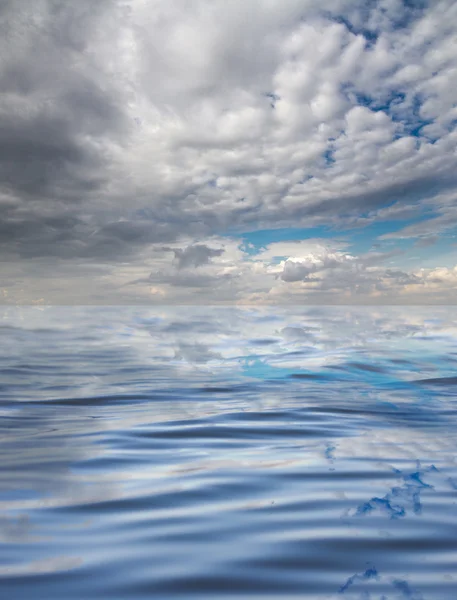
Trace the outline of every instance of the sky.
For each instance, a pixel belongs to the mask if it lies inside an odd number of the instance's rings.
[[[33,0],[2,0],[0,7],[0,303],[7,305],[31,305],[348,304],[455,304],[457,283],[457,5],[455,0],[118,0]]]

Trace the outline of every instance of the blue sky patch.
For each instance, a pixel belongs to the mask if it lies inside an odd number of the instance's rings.
[[[229,237],[240,237],[243,241],[242,249],[247,253],[254,256],[272,244],[281,242],[304,241],[311,239],[319,239],[331,241],[346,242],[348,251],[356,255],[365,253],[375,249],[377,243],[383,250],[393,245],[400,249],[406,249],[414,244],[415,239],[378,240],[380,236],[394,232],[399,231],[407,225],[424,221],[429,219],[431,215],[427,214],[414,219],[402,220],[377,221],[362,228],[342,228],[337,231],[329,227],[324,226],[308,228],[286,228],[255,230],[241,233],[232,232]]]

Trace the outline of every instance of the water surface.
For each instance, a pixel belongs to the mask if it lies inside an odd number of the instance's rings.
[[[16,599],[254,598],[455,600],[457,596],[457,368],[457,310],[450,308],[182,308],[140,308],[118,307],[32,308],[2,308],[0,331],[0,585],[2,597]]]

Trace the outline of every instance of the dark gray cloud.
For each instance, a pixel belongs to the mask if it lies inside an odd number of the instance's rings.
[[[97,52],[94,42],[94,32],[101,26],[117,3],[105,1],[95,4],[84,1],[74,5],[62,2],[41,0],[32,4],[20,1],[3,4],[3,17],[0,26],[0,85],[3,91],[0,101],[0,192],[3,205],[0,241],[2,250],[25,257],[48,255],[79,256],[87,237],[93,230],[88,224],[94,211],[83,204],[97,202],[109,183],[110,145],[125,138],[130,127],[123,108],[123,98],[114,82],[96,67],[92,54]]]
[[[174,249],[173,252],[174,252],[177,264],[180,269],[192,267],[196,268],[205,265],[209,264],[212,258],[221,256],[224,252],[224,250],[211,248],[203,244],[194,244],[196,245],[191,245],[183,249]]]
[[[363,225],[367,225],[375,221],[402,219],[408,217],[419,216],[427,207],[430,211],[431,205],[421,205],[421,201],[430,201],[439,194],[451,190],[457,190],[457,177],[451,160],[449,165],[448,170],[428,175],[423,175],[398,183],[383,182],[375,191],[368,191],[355,195],[347,195],[342,191],[336,203],[334,198],[323,198],[305,205],[293,208],[289,217],[298,219],[313,218],[316,224],[328,224],[334,226],[336,230],[347,230],[348,225],[352,227],[357,224],[354,220],[363,219]],[[378,216],[375,212],[382,208],[386,209],[395,202],[400,209],[404,203],[406,212],[401,212],[397,215],[391,215],[388,210]],[[411,200],[416,203],[415,207],[410,206]],[[362,219],[367,214],[368,218]]]

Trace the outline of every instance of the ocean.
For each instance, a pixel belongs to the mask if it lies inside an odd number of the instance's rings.
[[[457,308],[445,307],[16,307],[0,308],[0,597],[10,600],[173,599],[177,598],[252,599],[456,600],[457,585]]]

